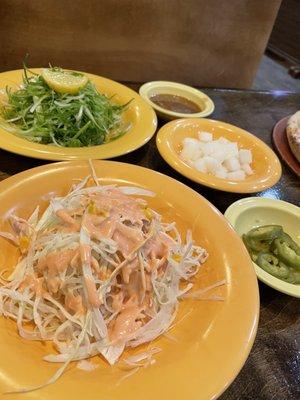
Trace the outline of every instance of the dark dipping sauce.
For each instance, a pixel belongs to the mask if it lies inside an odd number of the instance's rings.
[[[183,97],[178,95],[164,94],[157,94],[150,97],[151,101],[162,108],[175,112],[189,114],[197,113],[201,111],[199,105]]]

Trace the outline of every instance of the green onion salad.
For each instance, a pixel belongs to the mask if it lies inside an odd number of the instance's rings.
[[[112,98],[98,92],[94,84],[90,80],[76,94],[60,93],[50,88],[42,76],[30,71],[24,64],[23,84],[16,90],[6,87],[7,98],[1,101],[0,113],[1,117],[0,126],[6,130],[30,141],[45,144],[49,144],[66,147],[79,147],[100,145],[111,141],[123,135],[131,126],[123,121],[122,114],[129,103],[121,105],[115,103]],[[64,73],[62,69],[55,67],[52,71]]]

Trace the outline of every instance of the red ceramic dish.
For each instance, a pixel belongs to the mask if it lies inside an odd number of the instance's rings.
[[[300,178],[300,164],[294,156],[290,149],[286,133],[286,128],[288,120],[291,116],[287,116],[279,121],[274,127],[272,136],[274,145],[277,151],[282,159],[295,174]]]

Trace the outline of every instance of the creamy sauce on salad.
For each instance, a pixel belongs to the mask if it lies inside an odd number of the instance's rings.
[[[27,222],[14,215],[11,225],[13,232],[0,232],[1,236],[18,246],[20,250],[20,260],[7,283],[0,285],[0,295],[3,300],[2,315],[11,317],[14,312],[20,335],[29,340],[52,340],[58,352],[45,357],[46,361],[61,362],[83,359],[99,354],[105,357],[110,364],[115,364],[126,347],[134,347],[153,340],[167,330],[175,316],[183,288],[190,290],[192,283],[187,284],[207,257],[207,251],[194,244],[190,234],[182,239],[174,223],[163,222],[161,216],[149,207],[145,197],[155,195],[143,189],[133,187],[91,186],[81,182],[64,197],[53,198],[43,215],[39,217],[37,209]],[[35,329],[28,331],[24,326],[24,322],[32,324]],[[27,307],[18,308],[22,301]]]

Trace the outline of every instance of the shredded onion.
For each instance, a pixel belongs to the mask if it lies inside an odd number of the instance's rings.
[[[44,360],[48,362],[63,363],[54,376],[45,383],[36,387],[17,391],[24,393],[54,383],[63,373],[70,362],[79,361],[78,368],[88,371],[97,367],[85,360],[96,355],[101,355],[112,365],[117,362],[126,348],[135,347],[152,341],[172,328],[176,317],[180,299],[186,297],[197,298],[213,288],[225,284],[224,280],[189,295],[194,284],[189,280],[196,275],[208,256],[206,250],[194,244],[191,233],[187,233],[185,241],[173,222],[163,222],[161,215],[149,207],[146,200],[135,196],[153,197],[154,193],[143,188],[111,185],[101,185],[91,162],[91,175],[74,185],[66,195],[51,198],[49,205],[40,217],[38,206],[26,221],[16,216],[9,216],[13,232],[0,232],[0,236],[9,240],[19,247],[21,256],[8,280],[0,279],[0,315],[15,319],[20,336],[30,340],[51,340],[58,353],[45,355]],[[153,355],[160,351],[156,346],[146,351],[123,359],[125,363],[133,367],[149,366],[155,362]],[[94,186],[90,185],[91,178],[96,182]]]

